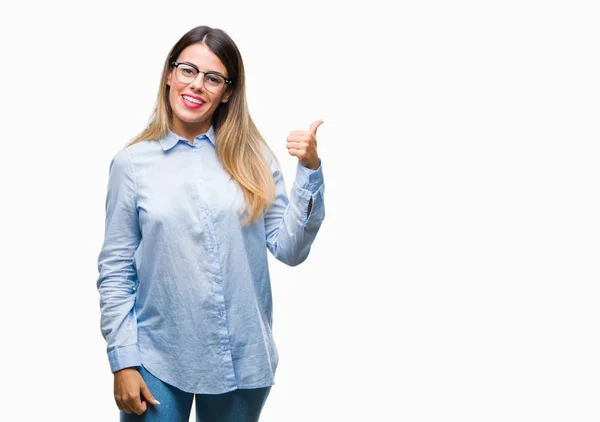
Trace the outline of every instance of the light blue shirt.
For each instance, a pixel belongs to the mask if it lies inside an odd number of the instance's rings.
[[[245,227],[240,226],[248,214],[238,215],[244,204],[243,192],[219,163],[215,148],[216,137],[212,125],[208,132],[196,137],[193,144],[172,132],[159,141],[142,141],[119,151],[111,161],[106,201],[105,238],[98,258],[101,331],[107,343],[108,358],[112,372],[128,367],[143,365],[149,372],[165,382],[189,393],[221,394],[238,388],[257,388],[273,385],[279,355],[272,334],[272,297],[267,257],[267,249],[281,262],[294,267],[305,260],[324,218],[324,186],[321,166],[313,171],[297,163],[296,177],[288,197],[283,177],[276,160],[269,153],[268,158],[276,189],[275,202],[261,218]],[[307,216],[309,202],[312,198],[312,210]]]

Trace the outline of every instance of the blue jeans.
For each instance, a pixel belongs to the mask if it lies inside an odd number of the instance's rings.
[[[196,401],[196,422],[255,422],[259,420],[259,416],[270,391],[271,387],[251,389],[238,389],[222,394],[200,394],[188,393],[166,383],[155,377],[142,366],[137,368],[154,397],[162,404],[154,405],[147,402],[147,409],[141,416],[134,413],[127,414],[124,410],[120,410],[120,422],[189,422],[192,403],[195,395]]]

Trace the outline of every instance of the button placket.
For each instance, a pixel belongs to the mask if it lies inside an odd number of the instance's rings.
[[[199,201],[198,211],[202,221],[202,227],[206,235],[204,242],[205,247],[212,265],[209,271],[209,280],[213,284],[214,288],[215,311],[214,316],[217,329],[220,340],[217,350],[223,358],[223,363],[227,372],[229,384],[233,386],[236,383],[231,355],[232,351],[229,336],[229,330],[227,322],[227,315],[225,307],[224,288],[224,284],[220,260],[218,243],[210,206],[209,205],[209,199],[210,192],[204,188],[203,183],[202,171],[203,167],[203,154],[195,154],[192,160],[194,163]],[[195,140],[198,145],[193,148],[194,153],[207,145],[205,141]]]

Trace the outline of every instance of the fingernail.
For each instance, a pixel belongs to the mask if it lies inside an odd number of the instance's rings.
[[[160,402],[159,401],[155,399],[155,401],[154,399],[155,404],[160,404]]]

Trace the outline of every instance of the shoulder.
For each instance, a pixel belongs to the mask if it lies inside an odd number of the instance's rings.
[[[157,152],[161,150],[160,142],[156,140],[143,140],[127,146],[123,149],[128,153],[130,157],[134,157],[146,154],[150,152]]]
[[[113,156],[110,164],[111,168],[115,166],[122,168],[128,168],[135,160],[147,155],[157,149],[161,149],[159,143],[155,141],[142,141],[134,144],[123,147],[116,152]]]
[[[162,155],[162,149],[158,141],[153,141],[145,140],[121,148],[113,157],[111,165],[132,166],[135,168],[140,164],[154,161],[158,155]]]
[[[111,160],[110,166],[112,170],[114,168],[119,168],[124,169],[128,167],[130,162],[129,153],[126,148],[122,148],[114,154]]]

